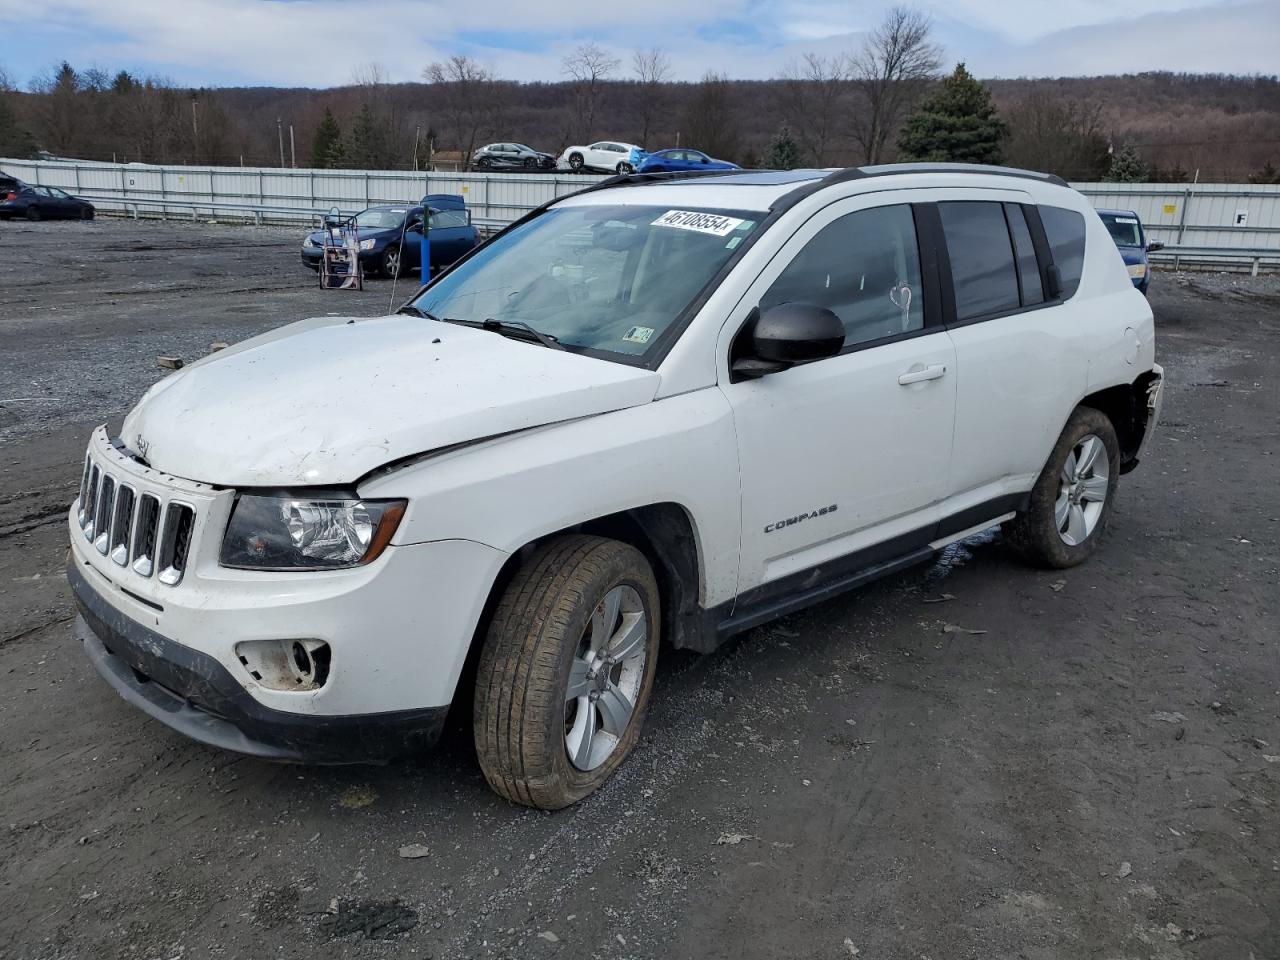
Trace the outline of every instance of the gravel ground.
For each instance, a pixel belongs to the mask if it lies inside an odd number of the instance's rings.
[[[555,815],[510,807],[484,788],[461,717],[430,756],[380,769],[316,769],[270,765],[195,746],[130,709],[93,674],[71,634],[63,520],[89,428],[117,416],[157,377],[156,354],[202,355],[209,346],[320,312],[377,314],[393,299],[385,280],[358,294],[320,292],[297,260],[298,233],[273,229],[109,221],[0,226],[12,267],[0,295],[0,910],[0,958],[520,957],[686,958],[1280,958],[1280,659],[1277,655],[1280,407],[1280,287],[1275,278],[1156,274],[1153,289],[1161,359],[1171,376],[1162,432],[1146,463],[1125,478],[1108,541],[1087,565],[1059,574],[1019,566],[993,532],[949,549],[939,561],[753,631],[708,658],[665,651],[645,738],[616,778],[588,801]]]

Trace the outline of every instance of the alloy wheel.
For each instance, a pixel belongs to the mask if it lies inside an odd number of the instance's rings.
[[[1098,436],[1089,433],[1073,447],[1064,464],[1060,476],[1059,494],[1055,502],[1054,515],[1060,538],[1069,546],[1077,546],[1089,538],[1096,528],[1105,508],[1109,485],[1110,463],[1105,444]]]
[[[632,586],[620,585],[612,588],[596,606],[572,661],[565,696],[565,749],[571,764],[580,771],[594,770],[608,760],[630,723],[644,678],[648,651],[648,623],[639,593]]]

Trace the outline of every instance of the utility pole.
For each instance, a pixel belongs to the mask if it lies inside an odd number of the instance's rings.
[[[292,124],[289,125],[290,139],[290,149],[291,167],[296,169],[296,156],[295,147],[294,128]]]
[[[419,169],[418,162],[418,153],[421,130],[421,126],[417,125],[415,128],[415,136],[413,152],[413,170],[416,171]]]
[[[199,142],[198,137],[197,96],[193,93],[191,98],[193,137],[193,160],[198,159]]]
[[[285,168],[283,141],[282,122],[282,118],[277,117],[277,126],[279,149],[280,168]]]

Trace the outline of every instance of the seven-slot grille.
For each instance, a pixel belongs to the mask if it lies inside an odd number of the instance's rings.
[[[156,575],[161,583],[172,586],[181,582],[187,566],[195,525],[195,510],[190,504],[174,500],[163,501],[152,493],[138,491],[124,478],[119,478],[103,469],[91,457],[87,457],[81,486],[77,518],[86,539],[99,553],[142,577]]]

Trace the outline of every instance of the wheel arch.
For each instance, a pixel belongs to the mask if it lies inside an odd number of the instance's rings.
[[[1120,447],[1122,473],[1130,472],[1137,464],[1137,455],[1147,430],[1148,407],[1147,402],[1148,385],[1156,376],[1155,371],[1146,371],[1130,383],[1122,383],[1097,390],[1081,398],[1077,405],[1096,409],[1108,417],[1116,432]]]

